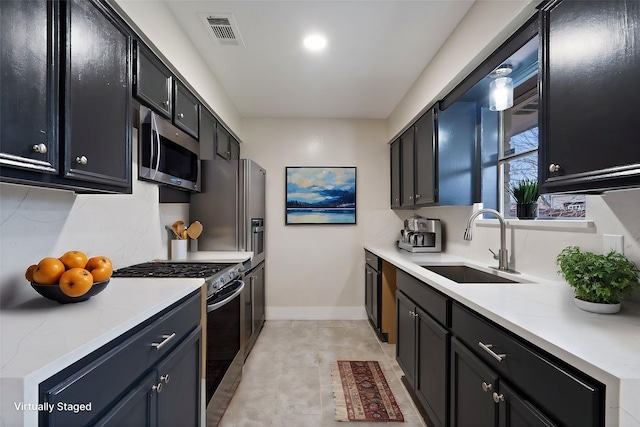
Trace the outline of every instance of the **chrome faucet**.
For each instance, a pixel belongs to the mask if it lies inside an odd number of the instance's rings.
[[[491,209],[480,209],[474,212],[469,218],[467,224],[464,235],[464,239],[468,241],[472,241],[472,233],[471,229],[473,222],[478,215],[485,213],[490,214],[496,217],[500,224],[500,248],[497,254],[490,249],[493,255],[494,259],[498,260],[498,269],[502,271],[509,271],[508,264],[509,257],[508,256],[508,252],[506,248],[506,224],[503,217],[498,211]]]

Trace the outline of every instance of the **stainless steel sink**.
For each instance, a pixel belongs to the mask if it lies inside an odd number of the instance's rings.
[[[457,283],[520,283],[520,282],[500,276],[496,274],[490,273],[463,265],[423,265],[422,267]]]

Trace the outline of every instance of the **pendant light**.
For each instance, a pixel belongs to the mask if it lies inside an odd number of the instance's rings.
[[[491,111],[502,111],[512,107],[513,105],[513,78],[507,77],[512,71],[512,66],[508,64],[503,64],[491,73],[489,76],[495,79],[489,85],[490,94],[489,107]]]

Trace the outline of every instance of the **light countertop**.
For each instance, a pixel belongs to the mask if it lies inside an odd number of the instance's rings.
[[[574,305],[572,289],[563,281],[550,281],[523,274],[503,276],[529,283],[505,284],[459,284],[423,268],[418,264],[462,264],[486,270],[487,265],[443,253],[427,254],[410,253],[390,245],[364,245],[366,249],[431,286],[593,377],[606,385],[606,426],[640,426],[640,355],[640,304],[630,301],[624,301],[620,313],[612,315],[593,314],[580,310]]]
[[[72,304],[59,304],[44,298],[33,291],[33,299],[17,306],[0,311],[1,346],[0,351],[0,426],[37,426],[37,411],[17,411],[14,404],[23,402],[38,404],[38,384],[46,379],[146,320],[182,298],[201,288],[203,279],[112,278],[104,291],[86,301]]]
[[[1,309],[0,317],[0,426],[37,425],[37,411],[16,411],[15,403],[38,403],[38,384],[186,296],[202,287],[204,279],[160,278],[112,278],[104,291],[86,301],[73,304],[60,304],[46,299],[33,291],[33,299],[14,307]],[[188,258],[182,262],[242,263],[252,258],[253,252],[211,251],[188,252]]]

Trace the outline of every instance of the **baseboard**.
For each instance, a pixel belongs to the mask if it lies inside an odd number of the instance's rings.
[[[367,316],[364,306],[357,306],[355,307],[266,307],[266,320],[355,320],[366,320]]]

